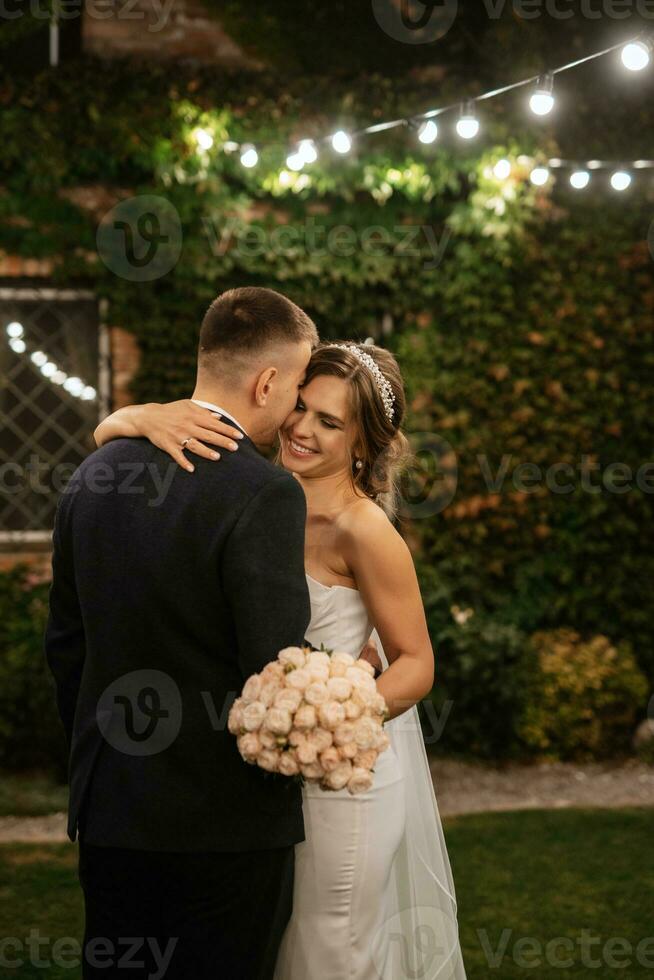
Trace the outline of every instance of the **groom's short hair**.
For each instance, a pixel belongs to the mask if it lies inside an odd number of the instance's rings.
[[[308,341],[313,348],[319,341],[317,329],[310,317],[299,307],[285,296],[271,289],[260,287],[243,287],[229,290],[221,294],[212,302],[203,319],[200,334],[198,357],[200,366],[207,366],[222,373],[221,368],[229,369],[230,363],[243,362],[250,355],[260,355],[263,349],[279,345]]]

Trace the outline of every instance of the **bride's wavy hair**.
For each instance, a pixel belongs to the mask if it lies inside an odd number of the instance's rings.
[[[378,503],[391,519],[397,515],[400,496],[400,476],[412,459],[409,443],[401,428],[406,412],[406,399],[401,372],[395,357],[387,350],[377,346],[346,341],[320,343],[314,350],[306,372],[304,387],[315,377],[327,375],[342,378],[350,383],[352,417],[357,427],[357,436],[350,451],[350,474],[354,487]],[[370,369],[352,352],[332,345],[336,343],[344,343],[370,356],[391,386],[394,398],[392,420],[388,417],[377,383]],[[356,446],[362,466],[358,468],[352,450]]]

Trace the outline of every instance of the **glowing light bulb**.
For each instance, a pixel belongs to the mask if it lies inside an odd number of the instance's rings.
[[[590,175],[588,171],[584,170],[580,170],[573,172],[570,176],[570,183],[573,188],[579,190],[584,189],[590,183]]]
[[[615,191],[624,191],[629,187],[632,181],[632,178],[630,174],[624,171],[615,171],[611,177],[611,185]]]
[[[67,378],[67,374],[61,370],[57,370],[52,376],[50,380],[54,383],[58,385],[63,385]]]
[[[462,138],[467,140],[475,138],[479,134],[480,125],[475,112],[473,100],[469,100],[462,105],[459,119],[456,127],[458,135]]]
[[[426,120],[420,128],[418,135],[419,141],[426,145],[433,143],[438,138],[438,125],[432,120]]]
[[[214,140],[213,136],[205,128],[196,128],[193,133],[196,142],[199,147],[204,150],[209,150],[213,146]]]
[[[542,186],[547,183],[550,175],[549,169],[545,167],[536,167],[531,171],[530,178],[531,182],[536,186]]]
[[[540,78],[537,83],[536,88],[530,99],[530,108],[537,116],[544,116],[550,113],[554,105],[553,88],[553,76],[549,74]]]
[[[20,338],[15,337],[10,339],[9,344],[10,348],[16,353],[24,353],[26,349],[26,345],[24,341]]]
[[[332,145],[335,151],[341,154],[345,154],[350,151],[352,144],[351,137],[344,130],[338,130],[332,137]]]
[[[22,325],[18,322],[14,321],[7,325],[6,330],[8,336],[13,338],[22,337],[24,333],[24,329]]]
[[[91,386],[85,386],[80,396],[84,400],[92,400],[96,398],[97,391]]]
[[[293,171],[298,171],[302,169],[305,163],[305,159],[299,151],[294,152],[287,157],[286,164],[289,169]]]
[[[54,362],[48,361],[42,365],[40,369],[42,374],[46,377],[51,378],[57,371],[57,366]]]
[[[83,390],[85,386],[83,382],[80,378],[75,376],[67,378],[64,384],[64,389],[74,396],[79,396]]]
[[[257,149],[251,144],[245,144],[242,148],[240,159],[243,166],[249,169],[255,167],[259,160]]]
[[[48,359],[46,354],[41,351],[36,351],[32,353],[31,358],[32,362],[39,367],[40,367],[46,363]]]
[[[502,180],[507,179],[511,173],[511,162],[507,159],[503,158],[496,163],[493,169],[493,173],[497,179]]]
[[[652,49],[652,43],[644,39],[629,43],[622,49],[621,56],[623,64],[629,71],[640,71],[646,68],[650,61],[650,53]]]
[[[304,161],[308,164],[315,162],[318,156],[317,150],[314,141],[310,139],[306,139],[301,141],[298,147],[298,152],[303,157]]]

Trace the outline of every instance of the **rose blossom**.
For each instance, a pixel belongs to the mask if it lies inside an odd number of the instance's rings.
[[[304,692],[304,698],[307,703],[316,706],[324,704],[328,699],[328,689],[324,682],[313,682],[309,684]]]
[[[262,684],[258,700],[259,700],[268,707],[272,704],[276,695],[280,689],[280,685],[278,681],[264,681]]]
[[[228,716],[228,728],[230,732],[235,735],[239,735],[244,726],[243,717],[243,702],[241,698],[237,698],[234,702]]]
[[[331,731],[321,728],[316,728],[308,733],[307,740],[316,747],[317,751],[321,752],[331,746],[333,742]]]
[[[345,719],[345,711],[343,705],[336,701],[328,701],[319,707],[318,711],[321,724],[324,728],[334,731]]]
[[[283,708],[289,711],[293,714],[300,706],[302,699],[302,692],[293,688],[284,687],[275,694],[273,704],[278,707]]]
[[[330,772],[325,775],[324,783],[330,790],[341,790],[346,786],[352,774],[352,764],[347,760],[340,762],[338,766]]]
[[[379,737],[380,727],[370,716],[364,716],[355,723],[355,733],[354,740],[360,749],[366,749],[374,747]]]
[[[246,706],[243,710],[243,725],[247,731],[252,731],[256,730],[261,726],[266,714],[266,707],[261,702],[255,701]]]
[[[375,689],[353,685],[352,699],[364,708],[371,708],[376,698],[377,693]]]
[[[359,750],[354,758],[353,762],[354,766],[362,769],[371,770],[373,769],[377,761],[378,753],[375,748],[370,748],[365,750]]]
[[[346,677],[331,677],[327,683],[327,689],[331,699],[342,702],[346,701],[350,696],[352,688],[351,682]]]
[[[298,647],[289,647],[284,649],[278,654],[277,661],[287,668],[303,668],[306,662],[306,656],[303,650]]]
[[[352,795],[366,792],[370,790],[373,784],[373,777],[370,771],[364,768],[360,768],[355,766],[347,783],[347,789]]]
[[[330,676],[329,668],[321,666],[313,667],[309,666],[305,669],[309,670],[310,675],[313,682],[319,682],[323,684],[326,684]]]
[[[316,761],[312,763],[301,765],[300,768],[302,775],[311,780],[320,780],[325,774],[323,769],[319,762]]]
[[[262,685],[262,680],[259,674],[254,674],[248,678],[243,687],[242,693],[242,697],[246,702],[250,702],[258,700]]]
[[[281,752],[278,771],[285,776],[290,776],[297,775],[300,770],[297,760],[292,752],[288,751]]]
[[[311,682],[311,676],[310,671],[306,668],[301,668],[290,671],[286,679],[286,683],[291,687],[299,690],[303,692]]]
[[[356,668],[361,670],[368,674],[372,678],[374,678],[375,670],[372,664],[362,658],[358,658],[360,659],[355,660],[354,665]]]
[[[276,749],[278,746],[278,737],[265,728],[261,728],[257,734],[259,738],[262,748],[267,749]]]
[[[260,675],[263,682],[270,680],[276,680],[283,681],[284,679],[285,673],[283,665],[277,661],[273,661],[265,665]]]
[[[239,751],[245,760],[250,763],[255,762],[262,749],[261,742],[256,732],[250,732],[239,736],[237,740]]]
[[[356,755],[359,750],[355,742],[349,742],[339,747],[340,755],[345,759],[354,759]]]
[[[308,730],[316,727],[317,722],[316,709],[311,705],[307,705],[303,704],[297,711],[295,714],[294,723],[294,727],[301,730]]]
[[[339,746],[354,740],[355,727],[353,722],[344,721],[334,731],[334,743]]]
[[[345,652],[337,651],[332,654],[330,661],[331,665],[341,664],[348,668],[354,665],[355,660],[351,655]]]
[[[333,746],[326,749],[320,753],[320,763],[327,774],[337,768],[341,763],[342,759],[338,749]]]
[[[279,735],[286,735],[291,730],[292,724],[291,713],[284,708],[276,707],[272,707],[268,709],[264,723],[266,728],[272,732]]]
[[[310,764],[316,761],[318,753],[316,747],[306,739],[296,747],[296,756],[299,762],[303,765]]]
[[[345,664],[337,662],[330,666],[330,674],[331,678],[340,678],[345,677],[348,668]]]
[[[363,711],[363,706],[359,701],[351,700],[351,699],[344,703],[346,719],[349,720],[355,720],[360,717]]]
[[[268,749],[263,749],[259,754],[257,758],[257,763],[259,767],[270,772],[277,772],[280,759],[280,753],[278,750]]]
[[[327,652],[314,650],[308,654],[307,661],[307,666],[311,668],[318,667],[325,667],[329,670],[331,658]]]
[[[372,700],[370,707],[375,713],[381,715],[385,715],[388,709],[387,704],[384,697],[378,691],[375,696]]]
[[[346,677],[352,684],[354,690],[367,690],[376,693],[377,691],[376,684],[373,678],[359,668],[353,666],[346,670]]]
[[[288,743],[292,746],[297,746],[303,743],[306,739],[306,735],[301,731],[294,727],[288,735]]]

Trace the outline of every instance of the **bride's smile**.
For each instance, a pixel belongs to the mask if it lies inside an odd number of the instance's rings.
[[[349,420],[351,413],[348,396],[348,384],[343,379],[330,376],[317,376],[299,391],[296,408],[291,413],[280,430],[281,462],[287,469],[306,475],[326,475],[349,469],[350,424]]]

